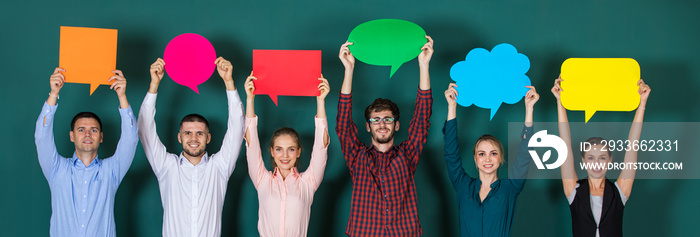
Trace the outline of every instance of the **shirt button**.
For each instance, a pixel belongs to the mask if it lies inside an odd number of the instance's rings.
[[[81,225],[82,228],[86,227],[84,226],[86,225]]]
[[[86,211],[87,210],[83,209],[82,212],[85,213]]]
[[[86,198],[86,195],[83,195],[83,198]]]
[[[384,195],[384,198],[387,198],[387,195]]]
[[[84,181],[84,184],[87,184],[87,181]]]
[[[387,207],[386,212],[389,212],[389,209]]]

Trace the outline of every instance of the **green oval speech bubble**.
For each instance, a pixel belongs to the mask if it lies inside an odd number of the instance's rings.
[[[421,27],[414,23],[408,21],[395,19],[379,19],[366,22],[359,25],[352,30],[347,41],[354,43],[348,47],[352,54],[359,60],[368,64],[382,66],[391,66],[390,78],[395,73],[402,64],[418,56],[421,52],[421,48],[427,41],[425,32]]]

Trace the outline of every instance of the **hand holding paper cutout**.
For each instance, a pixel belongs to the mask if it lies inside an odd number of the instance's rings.
[[[458,94],[456,102],[460,105],[466,107],[473,105],[483,108],[491,109],[490,118],[491,120],[503,103],[514,104],[521,100],[528,90],[526,87],[531,85],[530,79],[526,74],[530,66],[530,61],[524,54],[518,53],[516,48],[509,44],[504,43],[496,46],[490,52],[482,48],[476,48],[470,51],[467,55],[465,61],[460,61],[453,65],[450,71],[450,77],[456,82]]]
[[[639,86],[637,84],[640,79],[640,68],[638,63],[634,59],[628,58],[569,58],[562,64],[561,71],[561,102],[564,107],[569,110],[585,110],[585,120],[587,123],[596,111],[631,111],[637,108],[640,102]]]
[[[246,94],[248,100],[253,99],[254,99],[255,93],[255,85],[253,81],[258,79],[254,76],[253,77],[253,72],[251,72],[250,76],[248,76],[244,84],[244,86]]]
[[[339,54],[339,58],[343,64],[345,69],[348,70],[353,70],[354,68],[355,62],[355,58],[352,54],[349,49],[349,45],[350,45],[354,44],[350,42],[347,42],[342,45],[341,46]]]
[[[66,70],[64,71],[66,82],[75,83],[90,84],[90,96],[96,90],[99,85],[111,85],[105,80],[113,75],[112,71],[116,69],[117,33],[117,29],[107,29],[93,28],[60,26],[60,40],[59,67]]]
[[[418,59],[420,66],[424,66],[422,67],[428,66],[434,51],[433,46],[434,42],[432,38],[431,37],[426,35],[425,37],[427,41],[423,46],[421,49],[421,53],[418,55]]]
[[[641,79],[640,79],[637,84],[639,87],[638,92],[640,95],[640,104],[639,106],[643,107],[645,110],[646,103],[647,101],[651,90],[649,86]]]
[[[222,57],[218,57],[215,62],[217,66],[217,69],[218,73],[222,79],[226,82],[233,82],[232,73],[233,67],[230,61],[227,60]]]
[[[524,97],[525,105],[527,109],[531,109],[534,108],[535,103],[539,100],[540,96],[539,95],[536,91],[536,88],[533,86],[526,86],[529,90],[527,91],[525,96]]]
[[[414,23],[408,21],[395,19],[380,19],[366,22],[359,25],[352,30],[348,38],[348,42],[354,43],[349,45],[349,49],[357,59],[368,64],[382,66],[391,66],[390,78],[397,71],[402,64],[409,61],[418,56],[422,52],[421,48],[427,42],[425,32],[421,27]]]
[[[59,94],[65,82],[65,77],[62,73],[66,71],[58,66],[54,71],[52,75],[50,77],[50,86],[51,90],[50,95],[55,96],[53,97],[58,97]]]
[[[110,89],[114,89],[117,94],[119,98],[125,96],[126,84],[127,83],[122,71],[120,70],[113,70],[115,71],[111,71],[116,74],[114,75],[108,79],[108,82],[112,83],[110,87]]]
[[[162,58],[158,58],[150,67],[151,83],[154,84],[159,84],[163,77],[164,77],[165,71],[165,62]]]
[[[317,79],[321,81],[317,86],[319,93],[318,97],[317,95],[317,100],[324,101],[326,97],[330,91],[330,88],[328,80],[322,77]]]
[[[277,106],[277,96],[281,95],[288,96],[318,96],[319,92],[317,88],[318,84],[318,77],[321,76],[321,50],[253,50],[253,71],[257,80],[254,80],[256,95],[265,94],[269,95],[273,101]]]

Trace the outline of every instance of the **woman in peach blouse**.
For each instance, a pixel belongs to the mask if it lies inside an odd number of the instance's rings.
[[[327,79],[319,78],[320,82],[318,86],[320,94],[317,98],[317,114],[315,118],[315,137],[312,149],[310,164],[306,171],[301,174],[297,169],[302,149],[299,140],[299,134],[293,129],[284,127],[275,131],[271,139],[270,152],[274,169],[271,171],[267,170],[264,164],[257,129],[257,117],[254,110],[254,93],[255,87],[252,80],[257,80],[251,72],[245,83],[245,89],[247,97],[246,116],[246,131],[245,135],[247,152],[248,173],[258,193],[259,205],[259,214],[258,229],[260,236],[307,236],[308,225],[310,217],[310,210],[313,200],[313,196],[322,181],[326,164],[329,139],[325,106],[325,99],[330,89]]]

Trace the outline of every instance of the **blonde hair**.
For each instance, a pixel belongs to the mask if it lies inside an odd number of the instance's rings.
[[[503,147],[500,141],[495,137],[491,135],[487,134],[485,134],[478,138],[475,143],[473,149],[473,155],[476,156],[477,152],[477,146],[483,141],[487,141],[492,143],[497,149],[499,153],[500,157],[500,165],[503,165],[505,162],[504,156]]]

